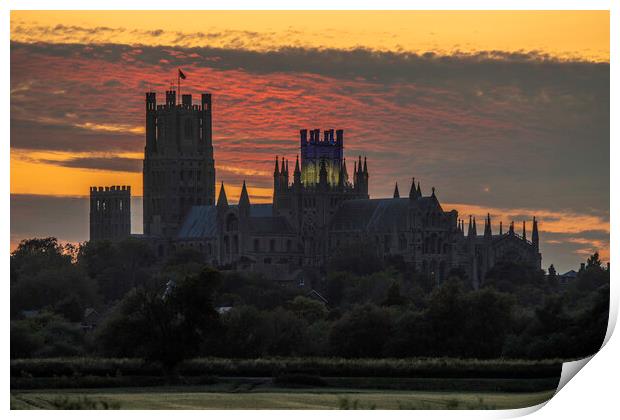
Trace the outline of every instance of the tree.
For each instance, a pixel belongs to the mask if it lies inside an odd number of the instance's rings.
[[[599,257],[599,253],[598,252],[594,252],[587,260],[586,267],[586,269],[601,269],[602,267],[602,263]]]
[[[59,314],[69,321],[74,322],[79,322],[83,319],[85,308],[82,301],[75,293],[71,293],[65,298],[55,303],[53,308],[55,313]]]
[[[382,306],[398,306],[402,305],[406,303],[406,299],[402,296],[401,296],[399,283],[393,282],[388,289],[386,296],[383,302],[382,301]]]
[[[81,246],[77,258],[77,262],[97,283],[105,302],[114,301],[123,297],[131,288],[139,286],[144,287],[148,286],[152,274],[153,264],[156,258],[149,244],[136,238],[127,238],[117,244],[109,241],[93,241],[85,243]]]
[[[491,288],[484,288],[480,290],[469,292],[465,298],[465,305],[467,311],[463,340],[465,344],[461,355],[479,358],[486,358],[499,357],[507,334],[510,330],[512,321],[511,312],[514,300],[510,295],[500,293]]]
[[[44,269],[67,267],[71,264],[71,255],[64,252],[64,247],[58,244],[57,238],[52,237],[45,238],[34,238],[21,241],[16,250],[11,253],[11,283],[16,283],[23,275],[34,275]]]
[[[383,353],[384,344],[390,336],[392,327],[390,316],[387,311],[371,304],[367,304],[363,306],[356,306],[339,320],[334,323],[329,338],[330,346],[334,354],[345,357],[381,357]]]
[[[550,290],[557,290],[559,287],[559,280],[556,271],[552,263],[549,268],[547,278],[547,283]]]
[[[576,285],[577,289],[581,291],[592,291],[602,286],[609,284],[609,271],[602,268],[602,264],[600,260],[597,252],[596,252],[590,256],[587,261],[585,270],[581,270],[578,274]]]
[[[163,295],[137,288],[123,300],[115,314],[101,327],[97,339],[105,353],[112,356],[139,357],[160,362],[169,369],[185,358],[195,355],[199,352],[201,344],[220,329],[219,317],[213,305],[213,295],[219,281],[219,273],[209,268],[205,268],[197,275],[180,280],[169,294]]]
[[[292,312],[282,308],[278,308],[273,311],[266,312],[265,321],[263,325],[264,330],[262,332],[265,338],[264,344],[265,344],[264,354],[271,356],[294,356],[298,355],[303,351],[304,333],[307,327],[307,323]]]
[[[100,301],[97,292],[97,285],[78,267],[70,264],[65,266],[47,268],[35,273],[23,274],[18,282],[11,287],[11,309],[13,317],[18,316],[21,311],[26,310],[41,309],[47,307],[53,308],[66,300],[68,296],[74,296],[79,305],[83,307],[94,306]]]
[[[171,255],[166,262],[163,268],[164,274],[178,275],[185,276],[198,273],[205,266],[205,257],[201,252],[192,248],[182,248]]]
[[[223,316],[223,323],[225,332],[224,341],[221,351],[221,355],[225,357],[253,358],[261,356],[265,345],[264,338],[260,333],[263,325],[265,321],[263,313],[253,306],[240,306],[233,308]]]
[[[436,356],[454,356],[459,355],[462,347],[462,334],[465,324],[467,310],[461,283],[458,281],[447,281],[432,292],[429,298],[427,316],[430,328],[433,334],[432,343],[432,347]]]
[[[302,296],[298,296],[288,303],[288,307],[294,314],[308,323],[311,324],[317,321],[325,319],[328,315],[328,311],[324,303],[319,301]]]
[[[56,314],[48,312],[43,312],[35,317],[23,320],[11,321],[11,358],[28,357],[55,357],[84,355],[85,335],[79,325],[72,324]]]
[[[420,357],[427,356],[432,353],[432,333],[427,318],[426,313],[421,311],[417,312],[406,310],[398,315],[394,323],[393,332],[386,343],[385,354],[389,357]]]

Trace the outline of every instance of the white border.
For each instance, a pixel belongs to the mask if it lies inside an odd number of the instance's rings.
[[[68,0],[51,2],[47,0],[2,1],[2,33],[4,41],[1,46],[5,64],[2,68],[4,97],[3,108],[4,146],[0,150],[1,156],[5,164],[1,185],[5,192],[0,197],[3,214],[8,215],[10,211],[10,164],[9,149],[10,73],[9,68],[10,10],[44,10],[48,9],[67,10],[75,9],[88,10],[127,10],[140,9],[163,10],[169,9],[186,10],[210,9],[215,10],[248,9],[355,9],[368,10],[377,9],[462,10],[611,10],[611,57],[616,58],[619,46],[613,41],[619,39],[617,9],[613,10],[611,1],[594,0],[586,1],[567,0],[560,2],[547,0],[461,1],[403,1],[385,0],[379,3],[362,0],[354,2],[320,0],[299,2],[292,6],[289,1],[279,1],[267,0],[259,2],[232,0],[224,2],[209,2],[194,0],[173,3],[160,1],[85,1]],[[618,289],[612,280],[612,296],[611,321],[606,345],[579,374],[579,378],[570,382],[541,410],[537,407],[519,410],[485,412],[471,411],[448,412],[427,411],[419,414],[426,418],[496,418],[521,416],[535,411],[534,418],[553,419],[611,418],[616,416],[618,362],[615,356],[620,350],[618,339],[610,335],[617,317],[618,307]],[[8,279],[9,261],[6,257],[1,261],[5,288],[4,301],[3,343],[1,347],[4,363],[2,367],[4,383],[4,410],[9,410],[9,374],[8,370],[9,348],[9,283]],[[270,419],[287,419],[294,413],[281,411],[236,412],[230,411],[212,412],[174,412],[175,416],[195,416],[214,415],[221,419],[230,419],[242,416]],[[610,206],[611,226],[611,260],[615,260],[618,234],[614,228],[618,217],[618,198],[612,193]],[[12,416],[27,417],[44,415],[52,418],[81,417],[84,413],[74,412],[10,412]],[[618,92],[617,85],[618,71],[611,65],[611,116],[617,107]],[[147,416],[154,419],[168,417],[170,412],[116,412],[114,416]],[[8,217],[3,217],[0,227],[5,238],[10,238],[10,226]],[[294,417],[307,420],[318,413],[314,411],[296,411]],[[403,418],[408,417],[417,413],[393,411],[379,414]],[[617,119],[611,119],[611,138],[617,141],[618,127]],[[610,141],[610,162],[618,157],[618,146]],[[357,418],[377,418],[377,412],[355,412]],[[618,185],[613,181],[619,181],[618,172],[615,166],[611,165],[611,185]],[[326,415],[343,418],[345,412],[320,412]],[[105,412],[92,412],[88,414],[94,417],[107,416]]]

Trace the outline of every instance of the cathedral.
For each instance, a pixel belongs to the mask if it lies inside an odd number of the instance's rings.
[[[353,158],[353,168],[344,156],[344,130],[301,129],[299,133],[300,151],[290,165],[286,157],[275,157],[273,177],[273,200],[271,204],[252,204],[244,181],[238,204],[229,203],[223,182],[215,201],[216,177],[212,135],[211,94],[202,93],[199,104],[193,104],[191,94],[183,94],[178,103],[175,90],[166,91],[165,103],[158,105],[155,92],[146,92],[145,110],[146,138],[143,166],[143,234],[130,235],[130,186],[90,187],[90,240],[117,240],[131,235],[147,241],[161,259],[181,249],[190,248],[200,251],[211,265],[225,269],[259,272],[281,282],[295,282],[301,287],[308,278],[320,277],[331,255],[340,248],[354,243],[372,246],[381,258],[398,257],[416,271],[432,277],[439,284],[455,269],[465,271],[475,288],[482,283],[487,271],[500,261],[513,261],[540,269],[541,265],[537,220],[533,218],[531,240],[527,239],[525,223],[521,234],[516,234],[513,222],[504,233],[501,221],[498,233],[493,233],[491,216],[487,215],[479,236],[475,218],[469,217],[467,231],[456,210],[444,211],[432,187],[430,195],[424,195],[419,183],[413,179],[408,192],[401,197],[397,184],[391,198],[369,198],[369,166],[366,157]]]

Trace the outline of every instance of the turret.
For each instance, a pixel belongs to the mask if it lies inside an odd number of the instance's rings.
[[[282,173],[282,184],[283,188],[287,189],[289,182],[289,181],[288,160],[284,161],[284,159],[283,158]]]
[[[393,196],[393,198],[400,198],[398,187],[398,183],[396,182],[394,191]]]
[[[484,237],[487,239],[491,239],[492,235],[491,222],[490,213],[488,213],[485,222],[485,226]]]
[[[363,172],[365,182],[367,181],[369,174],[368,176],[367,158],[365,155],[364,160],[363,169],[362,174]]]
[[[243,183],[239,201],[239,213],[241,217],[248,217],[250,212],[250,203],[249,196],[247,191],[246,184],[245,180],[244,179]]]
[[[147,92],[145,101],[146,105],[146,125],[145,129],[146,133],[146,142],[145,153],[157,152],[156,135],[156,111],[157,107],[156,100],[156,92]]]
[[[342,129],[338,129],[337,131],[336,129],[336,144],[341,145],[343,145],[343,131]]]
[[[413,176],[412,181],[412,182],[409,194],[409,198],[412,199],[417,199],[418,197],[417,192],[415,186],[415,179]]]
[[[170,108],[175,107],[176,105],[176,91],[172,90],[168,91],[167,90],[165,94],[166,96],[166,106]]]
[[[538,227],[538,223],[534,215],[533,220],[532,240],[532,242],[537,252],[539,251],[539,238]]]
[[[223,209],[228,208],[228,203],[224,185],[223,181],[222,180],[219,196],[218,195],[217,208],[219,209]]]
[[[294,185],[296,186],[300,186],[301,184],[301,172],[299,164],[299,156],[296,157],[296,162],[294,172]]]
[[[276,156],[275,160],[274,177],[278,176],[280,174],[279,165],[278,156]]]
[[[275,159],[274,178],[274,199],[277,194],[277,193],[280,189],[280,173],[278,157],[277,155]]]
[[[504,234],[503,233],[503,223],[504,222],[500,221],[499,234],[500,235]]]

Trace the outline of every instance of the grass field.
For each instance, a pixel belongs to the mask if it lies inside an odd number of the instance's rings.
[[[218,392],[209,387],[145,387],[141,388],[11,391],[11,409],[97,408],[104,404],[109,408],[132,409],[505,409],[526,407],[536,405],[548,400],[553,396],[554,391],[531,393],[488,393],[389,391],[333,389],[301,389],[297,390],[273,388],[262,390],[239,392]],[[93,408],[92,403],[100,404]]]

